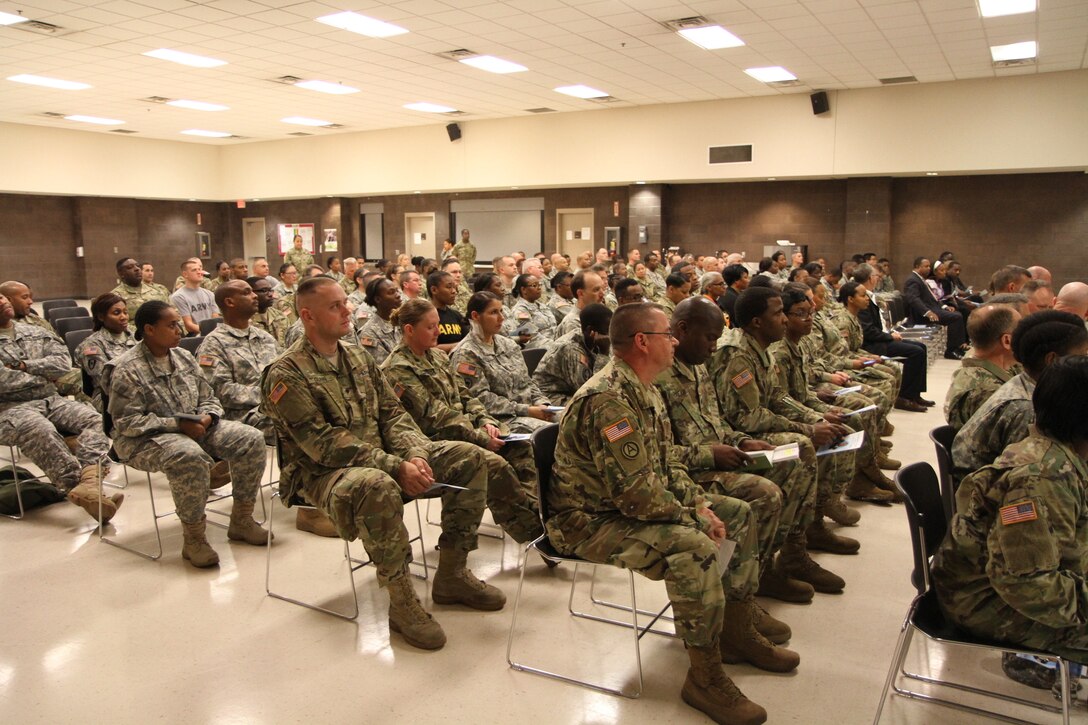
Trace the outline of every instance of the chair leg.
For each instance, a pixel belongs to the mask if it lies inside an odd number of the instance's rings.
[[[1058,658],[1057,662],[1060,678],[1062,698],[1062,719],[1063,725],[1069,725],[1071,702],[1073,695],[1069,672],[1069,664],[1064,658]]]
[[[160,515],[157,511],[150,473],[145,472],[157,545],[157,553],[151,554],[118,542],[113,539],[107,538],[105,534],[102,507],[102,466],[100,461],[99,466],[99,512],[98,531],[100,541],[153,561],[159,560],[163,554],[163,549],[159,524],[159,519],[174,514],[174,510]]]
[[[417,521],[418,535],[409,540],[409,547],[413,541],[418,542],[421,562],[412,561],[411,564],[422,569],[422,573],[417,574],[413,573],[414,576],[425,581],[429,581],[429,572],[432,567],[427,560],[426,546],[423,536],[423,518],[420,513],[419,500],[414,500]],[[428,506],[429,508],[430,499],[428,499]]]
[[[9,514],[0,514],[0,516],[15,520],[22,520],[25,516],[25,510],[23,500],[21,494],[21,484],[18,475],[18,469],[16,463],[16,450],[14,446],[8,446],[9,450],[10,463],[13,476],[17,502],[19,507],[19,515]]]
[[[873,725],[878,725],[890,690],[893,686],[909,650],[910,643],[913,636],[913,627],[910,622],[910,612],[902,625],[901,630],[884,685],[873,721]]]
[[[592,603],[599,606],[603,606],[621,611],[629,611],[625,605],[597,598],[595,593],[596,577],[596,569],[595,567],[590,579],[590,585],[589,596]],[[646,616],[653,617],[655,623],[658,619],[670,622],[674,622],[674,617],[664,613],[669,609],[671,605],[666,605],[666,607],[659,611],[647,610],[638,609],[638,614]],[[671,632],[653,629],[649,629],[648,632],[672,638],[678,638],[675,629]]]

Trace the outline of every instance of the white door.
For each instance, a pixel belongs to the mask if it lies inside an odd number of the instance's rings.
[[[268,256],[265,218],[243,218],[243,235],[244,255],[248,262],[251,270],[255,258]]]
[[[435,237],[435,215],[432,211],[427,213],[405,213],[405,251],[411,257],[419,256],[431,258],[436,258],[437,241]]]
[[[557,249],[559,253],[570,255],[572,263],[576,260],[579,254],[585,251],[594,251],[596,246],[604,246],[604,240],[595,240],[591,237],[594,223],[594,209],[557,209]]]

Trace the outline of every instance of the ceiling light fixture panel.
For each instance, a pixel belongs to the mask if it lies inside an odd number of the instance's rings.
[[[499,74],[503,74],[527,71],[528,68],[519,64],[489,55],[483,55],[461,59],[459,62],[484,71]]]
[[[382,38],[391,37],[408,33],[408,30],[396,25],[350,11],[346,11],[316,18],[316,21],[330,26],[369,37]]]
[[[290,117],[281,118],[281,122],[290,124],[314,127],[333,126],[332,122],[323,120],[304,117],[294,116]]]
[[[226,138],[232,136],[232,134],[228,132],[215,131],[198,129],[188,129],[180,132],[181,134],[211,138]]]
[[[426,102],[418,102],[403,105],[405,109],[429,113],[455,113],[459,111],[454,108],[438,104]]]
[[[63,90],[82,90],[91,88],[91,85],[84,83],[28,74],[21,74],[8,77],[7,80],[27,84]]]
[[[19,23],[28,21],[28,18],[20,15],[0,11],[0,25],[6,26],[9,25],[14,25]]]
[[[306,80],[295,83],[294,86],[328,94],[339,95],[353,94],[359,92],[359,89],[339,83],[317,80]]]
[[[784,68],[779,66],[772,66],[770,67],[761,67],[745,69],[745,73],[751,77],[765,83],[784,82],[797,80],[796,76]]]
[[[566,95],[586,100],[606,97],[610,94],[585,85],[575,85],[558,87],[553,89],[556,92]]]
[[[64,116],[65,120],[102,125],[121,125],[125,123],[124,121],[99,117],[75,114]]]
[[[164,48],[141,53],[145,56],[176,63],[192,67],[203,68],[210,68],[222,66],[228,62],[217,59]]]
[[[209,112],[230,110],[228,106],[198,101],[182,99],[165,101],[166,105],[192,110],[207,111]]]
[[[987,18],[1004,16],[1034,12],[1037,8],[1037,4],[1036,0],[978,0],[978,6],[981,17]]]
[[[1035,58],[1037,55],[1037,43],[1034,41],[1026,41],[1024,42],[1014,43],[1005,45],[991,46],[991,54],[994,62],[1023,60]]]
[[[719,25],[712,25],[696,28],[686,28],[678,30],[678,34],[693,44],[708,50],[714,50],[744,46],[746,43]]]

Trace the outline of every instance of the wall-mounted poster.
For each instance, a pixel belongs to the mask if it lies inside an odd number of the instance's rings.
[[[211,259],[210,238],[210,233],[206,232],[196,232],[196,242],[197,252],[196,256],[202,259]]]
[[[323,252],[337,252],[338,248],[337,229],[324,229],[323,232],[324,237],[323,248]]]
[[[303,242],[303,249],[311,254],[315,254],[314,237],[315,226],[312,224],[281,224],[277,225],[279,246],[279,252],[282,256],[288,251],[293,248],[293,239],[295,235],[301,235]]]

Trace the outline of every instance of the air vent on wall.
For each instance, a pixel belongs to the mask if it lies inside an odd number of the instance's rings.
[[[550,113],[557,112],[556,109],[549,108],[545,107],[526,109],[526,112],[535,114]]]
[[[440,57],[457,61],[467,58],[474,57],[480,54],[467,49],[462,48],[436,53],[436,55]]]
[[[884,85],[890,85],[914,83],[918,82],[916,77],[912,75],[907,76],[884,78],[879,79],[880,83]]]
[[[1037,62],[1035,58],[1026,58],[1024,59],[1005,60],[992,62],[995,68],[1019,67],[1033,65]]]
[[[606,96],[599,97],[587,99],[585,99],[596,103],[609,104],[619,102],[622,100],[610,95]]]
[[[342,129],[346,127],[342,124],[329,124],[321,127],[321,128],[331,130]]]
[[[141,99],[141,101],[151,103],[159,104],[163,104],[167,103],[171,99],[163,97],[155,96],[152,96]]]
[[[290,75],[286,75],[276,78],[270,79],[272,82],[282,84],[289,85],[293,85],[301,81],[302,78]]]
[[[20,30],[50,37],[59,37],[77,32],[75,30],[66,28],[42,21],[32,20],[25,22],[17,23],[9,27]]]
[[[675,31],[690,28],[697,28],[714,24],[710,20],[702,16],[694,16],[675,20],[663,21],[662,24],[666,27]]]
[[[742,145],[709,147],[709,164],[737,163],[752,162],[753,147],[749,143],[748,145]]]
[[[771,87],[782,88],[795,87],[803,85],[800,80],[795,79],[793,80],[775,81],[769,82],[765,84]]]
[[[109,132],[113,133],[124,134],[135,134],[139,132],[129,129],[113,129]]]

